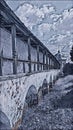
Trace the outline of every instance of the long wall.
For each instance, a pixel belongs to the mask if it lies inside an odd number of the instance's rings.
[[[44,62],[43,59],[43,51],[41,51],[40,50],[40,46],[38,51],[37,49],[38,44],[37,46],[36,44],[36,47],[33,47],[31,44],[32,42],[30,38],[30,42],[28,45],[28,39],[27,41],[25,40],[21,40],[21,38],[16,35],[16,32],[14,36],[15,29],[13,27],[13,31],[12,33],[6,29],[4,28],[0,28],[1,41],[0,44],[0,75],[9,75],[19,73],[25,73],[37,71],[47,70],[51,68],[54,68],[55,66],[55,64],[51,58],[50,57],[50,62],[49,60],[49,56],[45,55],[47,54],[45,53],[44,57]],[[47,52],[46,51],[45,49],[44,52]]]
[[[0,30],[1,38],[0,36],[1,40],[0,47],[1,45],[0,50],[0,55],[3,57],[12,58],[12,51],[11,47],[12,49],[12,44],[11,37],[10,33],[9,33],[4,29],[0,28]],[[14,73],[13,72],[12,63],[11,61],[7,61],[5,60],[1,62],[2,67],[2,71],[3,75],[10,74]]]
[[[1,6],[0,11],[1,24],[0,25],[0,76],[13,74],[33,72],[35,71],[39,71],[46,70],[54,68],[56,69],[60,68],[60,65],[56,58],[52,55],[42,42],[29,31],[28,29],[20,20],[9,7],[4,0],[1,0],[0,3]]]
[[[49,70],[52,69],[58,69],[60,68],[60,64],[59,63],[56,59],[43,44],[40,40],[35,37],[25,26],[20,20],[8,6],[5,2],[6,1],[2,0],[0,2],[0,16],[1,20],[0,29],[0,111],[4,112],[10,121],[11,127],[13,127],[18,120],[22,117],[23,109],[25,105],[24,106],[25,103],[29,105],[28,106],[32,103],[29,103],[34,100],[32,99],[30,99],[29,92],[32,92],[32,90],[36,90],[35,91],[35,96],[38,95],[39,90],[42,85],[44,80],[46,79],[48,84],[50,82],[50,78],[54,78],[58,73],[58,70]],[[33,89],[30,91],[28,90],[32,88]],[[29,77],[29,74],[33,74],[34,75],[30,75]],[[33,73],[35,72],[38,72],[34,74]],[[43,90],[42,88],[42,92],[43,94]],[[41,71],[46,70],[43,72]]]
[[[35,86],[36,92],[37,95],[38,93],[39,88],[41,88],[44,80],[45,78],[47,82],[49,85],[50,80],[52,80],[52,82],[57,75],[58,75],[59,71],[60,70],[51,70],[47,72],[36,73],[31,75],[29,75],[27,76],[23,74],[22,76],[22,74],[20,75],[12,76],[0,77],[0,110],[5,113],[5,114],[8,118],[10,121],[11,127],[14,127],[15,124],[22,116],[24,105],[26,101],[26,99],[25,101],[28,91],[34,93],[34,91],[29,90],[31,85]],[[29,95],[28,100],[31,100]]]

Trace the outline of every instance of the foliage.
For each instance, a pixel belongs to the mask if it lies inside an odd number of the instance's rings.
[[[72,62],[73,60],[73,45],[72,48],[70,52],[71,60]]]

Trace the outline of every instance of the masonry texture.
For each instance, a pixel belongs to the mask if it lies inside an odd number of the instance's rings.
[[[38,91],[38,90],[42,85],[45,78],[48,84],[50,81],[50,76],[52,76],[52,81],[55,75],[56,76],[57,76],[59,72],[58,70],[52,70],[48,72],[43,72],[35,74],[28,76],[15,76],[15,78],[12,77],[11,79],[11,76],[9,80],[9,77],[3,78],[2,76],[1,79],[2,80],[4,81],[0,81],[0,102],[1,100],[0,104],[0,108],[7,116],[10,121],[11,126],[14,126],[15,125],[15,121],[16,123],[22,116],[24,106],[26,97],[30,87],[32,86],[30,85],[34,85],[36,89],[36,93],[33,88],[32,94],[33,93],[35,92],[37,95]]]
[[[36,37],[32,33],[20,20],[9,7],[4,0],[0,0],[0,15],[1,21],[0,28],[0,37],[1,35],[0,42],[0,102],[0,110],[4,115],[10,122],[11,127],[14,127],[16,123],[20,121],[23,113],[25,109],[26,108],[33,105],[34,104],[38,104],[38,103],[42,96],[41,95],[41,94],[46,95],[44,94],[48,92],[48,88],[50,80],[52,79],[51,83],[52,81],[53,83],[53,79],[56,78],[60,68],[60,63],[42,42]],[[45,86],[44,84],[45,82]]]

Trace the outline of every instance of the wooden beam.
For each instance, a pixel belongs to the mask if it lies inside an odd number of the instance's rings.
[[[13,59],[13,74],[16,74],[17,72],[17,58],[16,45],[16,29],[15,25],[12,25],[11,28],[12,40],[12,47]]]
[[[43,70],[45,70],[45,54],[43,50]]]
[[[38,44],[42,52],[44,48],[43,48],[43,46],[42,46],[43,44],[41,45],[41,42],[36,40],[38,40],[36,37],[35,38],[31,38],[33,45],[35,45],[36,49]],[[36,38],[36,39],[35,39]]]
[[[39,72],[39,45],[37,45],[37,69]]]
[[[50,68],[50,56],[49,58],[49,70]]]
[[[21,30],[24,34],[25,35],[27,36],[28,31],[26,27],[14,13],[8,6],[5,2],[4,6],[3,3],[0,3],[0,6],[1,14],[5,19],[7,21],[10,23],[15,23],[18,29]]]
[[[3,49],[0,54],[0,76],[2,76],[2,70],[3,58]]]
[[[0,56],[0,76],[2,76],[2,61]]]
[[[29,36],[28,41],[28,57],[29,65],[28,63],[29,67],[29,74],[31,71],[31,38]]]
[[[46,68],[48,71],[48,53],[46,51]]]
[[[23,71],[25,74],[25,63],[23,63]]]
[[[4,21],[2,22],[1,20],[1,23],[2,27],[7,28],[8,28],[10,27],[11,29],[12,23],[8,24]]]
[[[34,71],[36,71],[36,64],[34,64]]]
[[[31,37],[31,40],[33,44],[37,45],[38,44],[36,40],[35,42],[35,39]]]
[[[0,29],[0,76],[2,76],[2,60],[3,54],[3,50],[1,50],[1,27]]]

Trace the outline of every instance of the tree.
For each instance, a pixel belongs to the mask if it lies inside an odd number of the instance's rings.
[[[72,48],[70,52],[71,60],[72,62],[73,60],[73,45]]]

